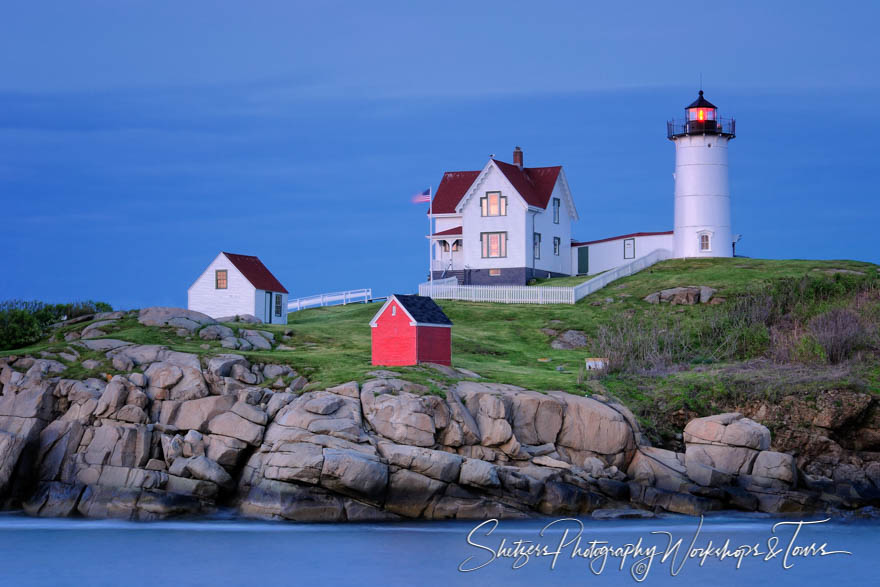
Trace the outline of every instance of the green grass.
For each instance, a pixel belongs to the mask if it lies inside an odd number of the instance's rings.
[[[579,371],[585,357],[595,356],[594,339],[599,327],[624,317],[631,318],[673,317],[678,328],[696,332],[713,313],[722,311],[724,305],[669,306],[648,304],[641,299],[656,290],[683,285],[708,285],[718,290],[717,296],[730,298],[753,290],[761,284],[781,277],[826,276],[828,271],[842,269],[867,273],[878,271],[876,265],[851,261],[764,260],[758,259],[669,260],[616,282],[574,305],[514,305],[437,301],[452,320],[453,365],[475,371],[489,381],[513,384],[540,391],[559,390],[581,394],[595,390],[595,381],[583,381]],[[759,364],[717,363],[696,357],[683,370],[656,376],[612,375],[599,379],[602,386],[628,404],[650,429],[663,433],[663,424],[654,421],[658,413],[684,409],[705,413],[720,403],[736,400],[739,393],[763,393],[768,397],[798,389],[810,393],[829,388],[850,387],[880,393],[880,361],[875,357],[856,369],[847,371],[828,367],[781,370],[767,361]],[[143,327],[132,314],[108,331],[108,336],[142,344],[161,344],[176,350],[203,355],[236,352],[256,362],[287,363],[311,380],[310,389],[322,388],[352,380],[364,380],[372,369],[369,321],[380,307],[378,303],[310,309],[290,314],[288,326],[260,325],[255,327],[272,331],[279,342],[285,331],[291,331],[291,340],[282,342],[292,350],[232,351],[222,348],[218,342],[177,336],[175,329]],[[554,350],[550,346],[553,336],[541,331],[549,328],[559,332],[570,329],[585,331],[589,341],[588,347],[576,350]],[[404,378],[428,386],[431,392],[440,393],[440,387],[449,381],[435,371],[421,367],[392,368]],[[6,355],[62,350],[67,343],[48,341]],[[97,375],[72,364],[67,376]],[[249,325],[226,324],[234,329]],[[109,364],[97,371],[108,373]]]

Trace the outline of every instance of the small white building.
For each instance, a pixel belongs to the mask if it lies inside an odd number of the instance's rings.
[[[188,289],[188,309],[201,312],[215,318],[248,314],[256,317],[266,323],[287,324],[288,291],[256,256],[232,254],[222,251]]]
[[[480,171],[446,172],[432,201],[430,212],[436,225],[432,236],[432,275],[434,279],[456,276],[460,283],[479,285],[525,284],[530,278],[568,276],[571,269],[571,223],[579,218],[561,166],[528,168],[523,165],[523,152],[517,147],[513,154],[513,165],[491,158]]]
[[[626,264],[645,256],[658,249],[673,250],[673,230],[664,232],[641,232],[584,242],[572,242],[573,249],[571,275],[592,275],[604,272]]]

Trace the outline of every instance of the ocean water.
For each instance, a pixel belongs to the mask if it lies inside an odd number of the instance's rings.
[[[700,519],[673,516],[642,520],[595,521],[589,518],[486,522],[444,522],[340,524],[308,524],[243,521],[235,518],[147,523],[67,519],[34,519],[12,513],[0,515],[0,586],[114,586],[167,585],[196,586],[254,585],[269,586],[380,585],[384,586],[607,585],[638,585],[635,574],[647,585],[691,585],[698,580],[708,585],[794,586],[878,584],[876,564],[880,558],[880,521],[836,521],[797,526],[795,522],[821,520],[815,517],[787,518],[721,514]],[[546,554],[517,557],[515,541],[539,542]],[[653,557],[644,550],[636,557],[624,551],[641,540],[642,549],[657,548]],[[715,550],[700,560],[710,542],[716,548],[729,541],[725,559]],[[661,560],[670,543],[681,541],[678,551]],[[599,550],[608,545],[615,547],[611,552]],[[847,551],[852,554],[828,554],[833,551]]]

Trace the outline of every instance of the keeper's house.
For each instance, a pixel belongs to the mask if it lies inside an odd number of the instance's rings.
[[[451,366],[451,332],[452,322],[431,298],[415,295],[393,294],[370,321],[372,344],[372,364],[380,366],[403,366],[429,362]]]
[[[433,279],[456,277],[461,285],[524,285],[529,279],[565,276],[571,274],[571,224],[578,216],[562,167],[525,167],[523,151],[518,147],[513,151],[513,165],[491,158],[481,170],[446,172],[433,199],[429,212],[435,225],[432,241],[431,266]]]
[[[244,255],[221,252],[188,289],[188,309],[198,311],[214,318],[242,315],[252,315],[266,323],[287,324],[287,315],[288,291],[256,256]]]

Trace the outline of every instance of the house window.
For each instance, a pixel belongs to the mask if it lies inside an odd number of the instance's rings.
[[[276,317],[282,317],[282,296],[280,293],[276,293],[274,299],[274,312]]]
[[[461,244],[461,240],[460,239],[456,240],[455,240],[452,246],[452,251],[457,253],[460,249]]]
[[[441,241],[441,248],[443,252],[448,252],[449,250],[449,243],[446,241]]]
[[[710,236],[707,234],[700,234],[700,251],[711,251],[710,240]]]
[[[489,276],[496,277],[501,276],[501,269],[490,269],[489,272]]]
[[[397,311],[397,307],[396,306],[392,306],[392,317],[396,316]]]
[[[554,237],[553,240],[553,249],[555,257],[560,255],[561,243],[561,238],[559,237]]]
[[[485,217],[488,216],[507,216],[507,197],[501,196],[500,192],[487,192],[485,196],[481,198],[481,215]]]
[[[227,270],[215,270],[215,289],[227,289],[228,282],[227,281]]]
[[[491,258],[506,257],[506,250],[507,232],[494,232],[492,233],[481,233],[482,258]]]
[[[560,221],[560,210],[561,202],[559,198],[553,198],[553,222],[558,225]]]
[[[534,259],[540,259],[541,247],[541,233],[533,233],[533,251]]]

